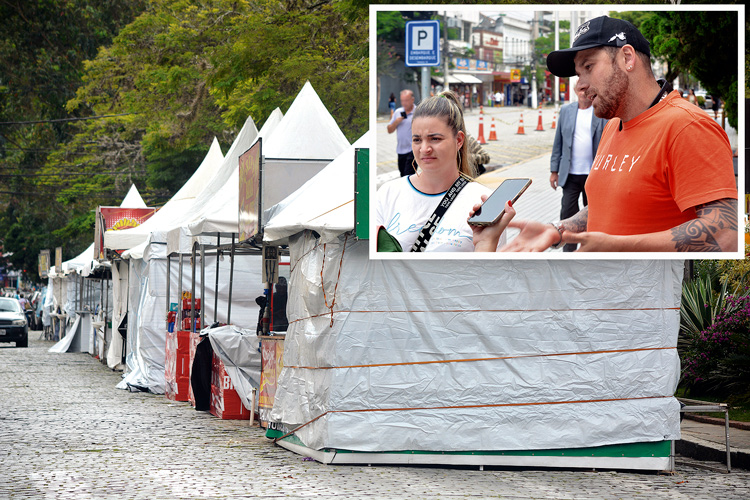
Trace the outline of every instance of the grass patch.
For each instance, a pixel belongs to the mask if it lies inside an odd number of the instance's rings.
[[[729,406],[729,419],[735,421],[746,422],[750,422],[750,403],[732,403],[732,398],[721,398],[704,395],[692,395],[682,388],[676,392],[675,396],[678,397],[715,403],[727,403]],[[709,416],[724,419],[724,413],[706,413],[702,412],[697,415]]]

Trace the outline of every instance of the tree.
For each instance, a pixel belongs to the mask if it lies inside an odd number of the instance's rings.
[[[738,120],[737,95],[738,91],[737,56],[738,51],[737,28],[737,12],[707,11],[660,11],[654,12],[640,13],[630,18],[650,42],[652,55],[666,61],[668,65],[666,79],[670,81],[680,74],[689,74],[694,76],[711,95],[721,97],[725,102],[725,109],[729,125],[736,129]]]
[[[72,122],[60,121],[81,116],[66,112],[65,103],[74,96],[84,70],[84,61],[96,55],[98,47],[108,43],[121,27],[131,21],[143,8],[144,0],[113,0],[106,2],[87,0],[69,0],[64,2],[5,0],[0,3],[0,121],[5,123],[0,126],[0,234],[4,235],[5,249],[13,254],[9,259],[16,269],[26,269],[30,278],[35,280],[39,250],[65,244],[65,258],[74,256],[90,243],[94,225],[68,239],[62,239],[55,231],[65,227],[71,218],[88,215],[91,206],[66,206],[57,199],[57,187],[46,182],[50,175],[42,170],[49,155],[61,144],[71,139]],[[68,179],[84,174],[67,165],[63,174]]]

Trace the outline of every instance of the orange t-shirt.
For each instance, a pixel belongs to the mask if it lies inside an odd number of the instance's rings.
[[[585,188],[588,199],[588,215],[587,230],[619,235],[643,234],[668,230],[696,217],[695,206],[725,198],[738,198],[733,168],[731,147],[726,133],[701,109],[680,98],[675,90],[657,104],[620,127],[621,119],[610,120],[604,130]]]

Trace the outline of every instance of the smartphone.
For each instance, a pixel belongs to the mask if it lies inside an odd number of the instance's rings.
[[[506,179],[487,199],[482,205],[480,209],[472,217],[468,219],[468,223],[472,225],[483,226],[493,225],[499,221],[504,211],[505,203],[510,200],[513,204],[531,184],[531,179],[525,178],[518,178],[516,179]]]
[[[403,112],[402,110],[401,115],[403,118],[407,118],[407,114],[404,110]]]

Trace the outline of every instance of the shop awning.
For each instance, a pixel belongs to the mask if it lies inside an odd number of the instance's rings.
[[[472,75],[466,74],[449,74],[448,81],[449,84],[479,84],[483,83],[482,81]],[[444,77],[434,76],[431,78],[442,84],[444,83]]]

